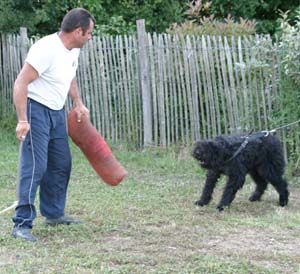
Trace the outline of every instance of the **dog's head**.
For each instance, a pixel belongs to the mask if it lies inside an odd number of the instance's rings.
[[[193,150],[192,155],[199,163],[202,168],[208,169],[212,169],[218,166],[219,162],[223,160],[222,153],[223,149],[220,143],[217,142],[212,140],[213,141],[207,140],[203,140],[197,142]]]

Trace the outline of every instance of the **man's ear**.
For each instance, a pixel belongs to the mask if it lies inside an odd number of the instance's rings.
[[[83,32],[82,28],[80,27],[79,27],[75,29],[74,32],[75,37],[79,37],[82,36]]]

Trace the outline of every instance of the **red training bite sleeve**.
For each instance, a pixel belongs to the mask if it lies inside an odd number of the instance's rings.
[[[101,135],[91,123],[87,116],[82,116],[80,123],[77,120],[77,116],[73,108],[68,115],[68,133],[72,140],[81,150],[97,174],[101,177],[103,181],[112,186],[118,185],[124,178],[128,174],[124,168],[113,155],[111,150]]]

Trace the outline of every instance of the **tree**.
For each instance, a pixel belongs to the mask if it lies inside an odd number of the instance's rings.
[[[183,13],[186,1],[187,0],[175,0],[171,1],[159,0],[116,0],[111,4],[105,5],[108,14],[113,15],[122,15],[125,21],[135,23],[136,20],[141,19],[145,19],[147,31],[152,32],[164,32],[171,22],[178,22],[183,20]],[[107,3],[112,1],[106,0]]]
[[[163,32],[173,20],[178,21],[182,20],[183,16],[183,10],[186,0],[175,0],[171,1],[157,0],[87,0],[84,1],[80,0],[26,0],[2,0],[0,8],[0,32],[18,32],[21,26],[27,27],[29,35],[38,34],[43,35],[52,33],[58,30],[64,15],[71,9],[77,7],[82,7],[87,9],[94,15],[96,22],[95,29],[103,33],[123,34],[135,30],[135,21],[138,19],[145,19],[148,31]]]
[[[33,33],[37,31],[36,25],[41,22],[46,21],[46,16],[41,9],[42,5],[39,1],[30,0],[26,1],[18,0],[2,0],[0,7],[0,32],[18,32],[20,27],[25,27],[29,29]]]
[[[77,7],[81,7],[86,9],[90,11],[95,17],[96,22],[101,18],[106,18],[105,11],[102,5],[103,1],[95,0],[87,0],[83,1],[79,0],[59,0],[61,1],[53,0],[39,0],[41,3],[41,7],[46,16],[46,20],[39,22],[36,26],[39,33],[44,35],[55,32],[60,29],[60,24],[64,16],[67,12],[73,8]]]
[[[164,32],[173,23],[181,23],[185,17],[186,4],[197,2],[186,0],[173,0],[171,1],[159,0],[61,0],[1,0],[0,11],[0,32],[18,32],[21,26],[27,27],[29,35],[36,34],[44,35],[55,32],[59,29],[61,21],[66,12],[75,7],[82,7],[87,9],[94,15],[96,22],[96,28],[100,33],[119,34],[129,33],[135,30],[135,23],[137,19],[145,19],[147,31],[152,32]],[[295,10],[300,4],[300,0],[241,0],[237,1],[227,0],[212,0],[209,16],[213,14],[215,19],[220,21],[230,17],[237,23],[241,17],[249,21],[256,20],[256,31],[259,33],[268,33],[273,34],[278,26],[279,10],[285,11],[290,10],[291,23],[295,18]],[[202,0],[203,4],[210,2],[207,0]]]

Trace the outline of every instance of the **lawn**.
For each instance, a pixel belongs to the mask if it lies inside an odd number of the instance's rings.
[[[190,156],[190,148],[179,147],[170,149],[151,148],[144,151],[132,151],[123,146],[111,146],[114,154],[128,171],[128,177],[119,185],[114,187],[107,185],[98,178],[80,151],[72,144],[73,170],[69,188],[66,213],[84,220],[84,225],[48,227],[43,226],[43,217],[38,214],[32,233],[40,239],[35,243],[28,243],[10,236],[13,210],[1,214],[0,247],[0,273],[223,273],[286,273],[300,273],[300,189],[297,178],[290,179],[290,202],[287,208],[278,207],[278,195],[270,186],[260,202],[252,203],[247,200],[255,186],[248,178],[243,189],[239,191],[230,208],[220,213],[215,209],[224,185],[224,181],[220,182],[215,191],[213,200],[208,206],[201,208],[193,204],[198,199],[203,185],[204,173]],[[17,177],[18,145],[9,138],[3,138],[0,144],[0,211],[14,202]]]

